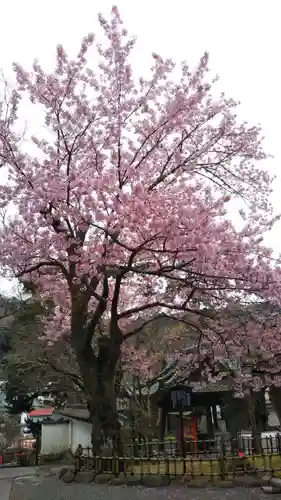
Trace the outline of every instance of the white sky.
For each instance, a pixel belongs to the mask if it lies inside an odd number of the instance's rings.
[[[151,63],[150,53],[154,51],[179,61],[185,59],[193,66],[206,49],[210,54],[210,65],[214,73],[219,73],[221,77],[220,87],[232,97],[241,101],[241,112],[244,118],[254,123],[261,122],[266,138],[266,149],[275,156],[273,160],[268,160],[268,166],[278,177],[273,198],[276,211],[281,211],[281,173],[280,169],[281,155],[280,149],[281,81],[280,51],[281,43],[280,18],[280,2],[276,0],[196,0],[120,0],[115,2],[118,6],[122,17],[129,32],[137,36],[138,40],[133,62],[137,72],[144,73]],[[90,31],[95,31],[97,24],[97,13],[101,12],[107,16],[114,0],[51,0],[47,2],[31,0],[4,0],[1,5],[0,54],[0,66],[8,78],[11,74],[11,64],[15,60],[27,68],[37,56],[42,65],[50,70],[54,56],[56,43],[61,43],[72,52],[76,52],[81,38]],[[267,238],[267,242],[279,252],[281,248],[281,240],[278,236],[281,225]]]

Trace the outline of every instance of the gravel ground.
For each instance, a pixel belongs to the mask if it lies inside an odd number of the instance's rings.
[[[121,486],[121,487],[90,484],[66,484],[53,478],[46,478],[35,477],[31,478],[19,478],[14,481],[10,500],[111,500],[184,500],[187,498],[193,500],[268,500],[270,496],[262,494],[261,489],[202,489],[178,488],[171,486],[167,488],[160,488],[150,489],[139,487],[132,488]]]

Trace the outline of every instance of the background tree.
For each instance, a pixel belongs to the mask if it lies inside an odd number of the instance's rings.
[[[55,307],[45,322],[45,335],[54,343],[61,338],[73,349],[82,379],[93,426],[92,441],[94,450],[99,452],[104,438],[111,437],[116,444],[119,439],[119,426],[116,408],[116,376],[123,344],[165,311],[170,318],[179,321],[189,313],[193,318],[188,321],[191,330],[201,334],[197,356],[205,351],[204,336],[216,346],[216,356],[231,345],[233,330],[217,327],[219,309],[238,300],[257,297],[280,301],[280,271],[273,269],[271,252],[262,245],[262,233],[270,228],[275,221],[269,201],[271,178],[255,163],[266,158],[261,146],[260,128],[236,121],[236,102],[223,96],[215,100],[210,91],[216,80],[208,78],[208,55],[204,54],[193,71],[184,61],[179,79],[173,72],[176,64],[153,53],[153,65],[147,78],[134,79],[129,60],[135,43],[123,27],[118,10],[114,6],[109,22],[100,15],[99,20],[107,41],[95,45],[97,52],[94,71],[87,63],[88,48],[94,44],[94,34],[85,37],[76,58],[71,60],[61,45],[57,46],[57,61],[53,73],[46,73],[36,60],[31,73],[14,63],[17,84],[9,100],[3,103],[0,124],[0,158],[12,181],[1,186],[0,199],[3,210],[12,202],[18,211],[13,218],[3,214],[0,254],[0,262],[7,274],[32,281],[41,299],[51,300]],[[44,134],[29,137],[32,148],[24,147],[17,119],[23,94],[44,113]],[[227,218],[228,202],[238,197],[245,202],[246,210],[242,229],[237,231]]]
[[[10,415],[4,414],[0,414],[0,450],[12,445],[13,441],[19,436],[20,432],[20,426],[18,418],[13,417]]]
[[[12,321],[14,316],[20,309],[25,302],[19,299],[20,298],[1,296],[0,294],[0,373],[1,371],[1,365],[5,356],[9,352],[10,348],[9,330],[9,326]]]
[[[11,412],[16,413],[28,411],[32,408],[34,399],[40,396],[51,397],[54,404],[59,405],[84,402],[83,386],[71,347],[60,341],[53,346],[49,345],[47,340],[42,337],[43,331],[43,321],[46,310],[39,302],[32,299],[23,305],[14,315],[5,332],[9,348],[5,355],[2,366],[3,377],[6,382],[5,387],[7,403]]]

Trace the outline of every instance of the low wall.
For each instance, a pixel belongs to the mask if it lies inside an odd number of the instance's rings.
[[[63,423],[59,424],[42,424],[41,450],[40,455],[49,455],[59,453],[65,451],[69,448],[69,423]]]

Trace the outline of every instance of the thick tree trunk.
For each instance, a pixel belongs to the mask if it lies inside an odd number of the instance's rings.
[[[86,350],[76,352],[78,363],[83,380],[92,427],[92,447],[94,455],[100,455],[104,445],[111,441],[113,448],[113,452],[121,453],[120,425],[117,412],[115,380],[117,364],[120,356],[120,346],[116,344],[108,337],[99,338],[98,353],[96,356],[91,347]]]
[[[249,419],[248,403],[247,398],[239,399],[241,398],[235,398],[231,395],[225,397],[225,402],[222,408],[223,419],[225,420],[227,430],[229,433],[231,438],[234,439],[236,438],[237,434],[243,430],[248,429],[250,424]]]
[[[120,426],[116,406],[115,386],[114,375],[111,376],[99,381],[97,384],[93,384],[93,390],[88,405],[91,417],[92,427],[92,443],[93,451],[99,454],[106,443],[111,442],[113,447],[113,452],[120,453]]]

